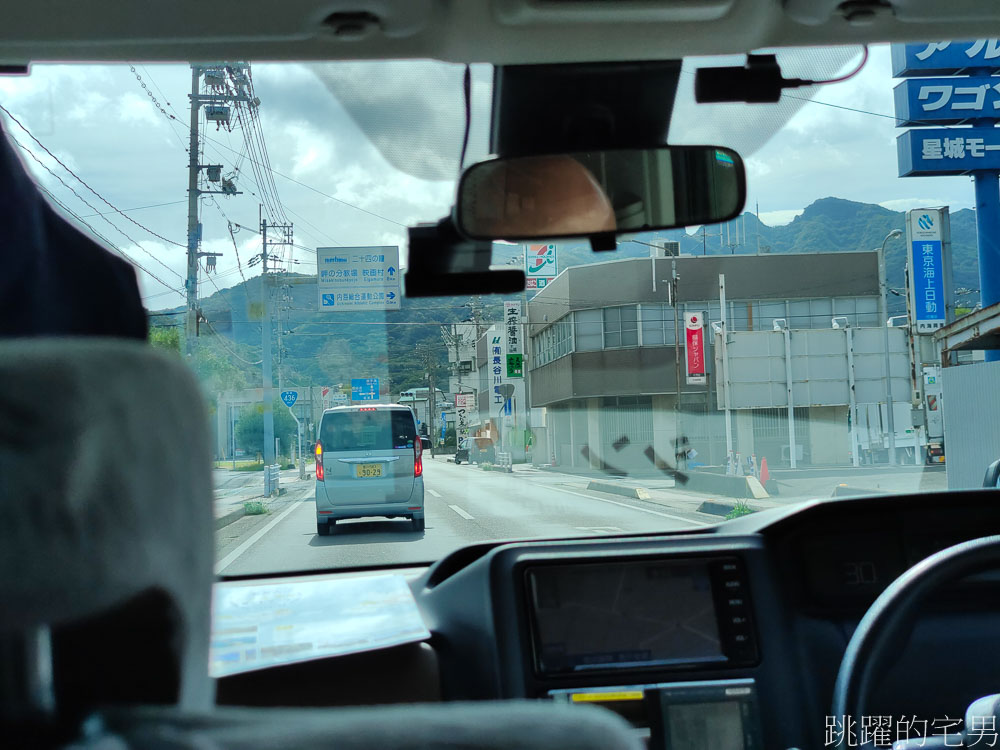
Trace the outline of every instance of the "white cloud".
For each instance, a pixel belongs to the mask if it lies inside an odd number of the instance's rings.
[[[900,198],[881,202],[878,204],[887,209],[894,211],[905,211],[917,208],[936,207],[946,205],[946,201],[936,198]]]
[[[160,113],[153,107],[150,101],[134,93],[128,92],[119,98],[117,107],[118,115],[122,120],[126,122],[160,128],[165,124]]]
[[[761,212],[759,216],[760,221],[766,225],[771,226],[780,226],[789,224],[798,216],[802,214],[804,209],[788,209],[786,210],[778,210],[765,212]]]

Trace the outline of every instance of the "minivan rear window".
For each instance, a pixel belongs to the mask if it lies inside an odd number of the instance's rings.
[[[395,410],[379,410],[368,412],[351,411],[327,413],[323,417],[321,428],[321,441],[326,451],[383,450],[413,448],[416,435],[414,418],[409,410]]]

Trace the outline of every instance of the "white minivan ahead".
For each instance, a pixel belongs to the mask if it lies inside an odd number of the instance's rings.
[[[316,494],[317,530],[318,535],[330,535],[338,520],[367,517],[410,518],[414,530],[422,531],[425,525],[422,450],[413,413],[409,408],[395,403],[366,406],[344,406],[326,410],[323,415],[316,447]]]

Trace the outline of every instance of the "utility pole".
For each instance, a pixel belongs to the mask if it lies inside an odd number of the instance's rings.
[[[191,64],[192,76],[192,85],[190,97],[190,128],[188,174],[187,274],[185,280],[187,308],[185,332],[185,352],[190,356],[193,351],[193,342],[197,334],[198,314],[198,282],[199,258],[210,256],[210,264],[219,253],[199,253],[201,238],[201,225],[199,219],[199,200],[201,195],[210,194],[239,195],[233,182],[221,176],[222,165],[200,165],[199,117],[202,105],[214,105],[211,116],[214,122],[228,126],[230,109],[227,104],[237,102],[252,102],[233,72],[247,70],[249,63],[213,64]],[[227,87],[231,79],[233,88],[221,89],[215,93],[202,95],[200,91],[202,78],[207,73],[211,74],[214,85]],[[221,182],[222,190],[203,190],[198,186],[202,168],[208,170],[209,182]]]
[[[274,463],[275,457],[272,381],[271,330],[269,296],[267,220],[261,218],[262,252],[261,296],[262,306],[262,323],[261,327],[262,343],[262,395],[265,474],[268,466]]]
[[[261,277],[262,323],[261,327],[262,343],[262,403],[264,427],[264,449],[265,465],[273,464],[275,459],[275,448],[273,408],[272,355],[271,349],[272,323],[270,305],[269,245],[290,245],[292,241],[292,225],[283,225],[269,224],[262,214],[263,206],[259,210],[262,244],[262,272]],[[268,230],[277,235],[277,239],[269,239]]]
[[[675,257],[671,265],[670,295],[673,308],[674,328],[675,379],[676,385],[675,414],[675,454],[679,454],[682,434],[681,417],[681,403],[682,395],[679,334],[680,336],[678,294],[678,287],[679,277],[677,273],[677,262]]]
[[[885,246],[889,239],[901,237],[902,233],[900,229],[894,229],[886,235],[878,252],[878,269],[880,296],[880,325],[883,329],[884,362],[885,372],[885,391],[887,419],[889,464],[895,466],[897,462],[896,457],[896,450],[894,418],[894,408],[891,379],[887,303],[887,274],[885,258]]]
[[[198,187],[199,135],[199,111],[200,107],[199,96],[201,69],[198,65],[192,65],[192,82],[190,118],[188,205],[187,250],[187,273],[185,282],[187,302],[187,309],[185,335],[185,350],[189,357],[192,353],[197,321],[198,239],[198,205],[200,194]]]

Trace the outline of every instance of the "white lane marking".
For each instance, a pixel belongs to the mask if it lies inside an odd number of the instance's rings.
[[[552,486],[549,488],[562,492],[585,498],[615,505],[633,510],[663,517],[699,526],[709,526],[714,524],[706,522],[689,519],[666,513],[638,507],[615,501],[597,497]]]
[[[606,535],[625,532],[624,530],[618,527],[612,526],[598,526],[594,527],[575,527],[577,530],[586,532],[595,535]]]
[[[237,559],[281,521],[293,511],[300,507],[301,499],[290,504],[288,508],[269,523],[241,544],[216,564],[215,573],[219,574]]]
[[[472,515],[468,513],[460,507],[456,505],[449,505],[449,508],[462,517],[467,520],[474,520]]]
[[[432,489],[428,488],[427,487],[427,492],[433,496],[437,498],[442,498],[441,494]]]

